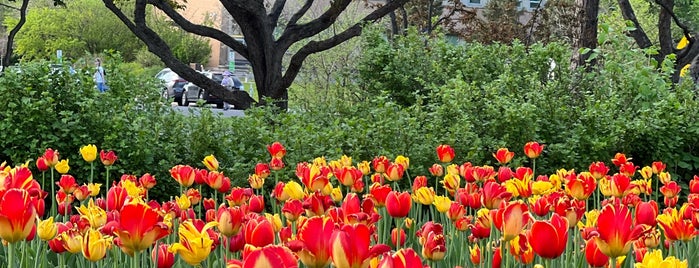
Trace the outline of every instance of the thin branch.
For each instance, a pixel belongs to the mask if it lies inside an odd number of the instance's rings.
[[[6,49],[5,54],[2,59],[2,66],[9,66],[10,60],[12,56],[13,52],[13,47],[14,39],[16,35],[26,22],[27,11],[29,3],[29,0],[23,0],[22,4],[19,10],[20,12],[20,19],[16,25],[12,29],[9,33],[7,38]]]
[[[319,33],[333,25],[339,16],[348,6],[353,1],[349,0],[337,0],[332,2],[329,8],[321,15],[309,22],[299,25],[288,25],[277,41],[277,45],[281,47],[284,50],[289,47],[294,43],[300,40],[311,37]]]
[[[244,57],[247,58],[248,54],[247,47],[224,32],[220,30],[210,27],[198,24],[195,24],[185,18],[167,3],[161,0],[150,0],[149,3],[161,10],[171,19],[183,29],[188,32],[207,37],[220,41],[227,46],[230,47]]]
[[[450,11],[447,15],[443,16],[436,21],[434,25],[436,26],[441,24],[441,23],[455,14],[457,10],[457,3],[455,2],[453,2],[453,6],[454,5],[450,10]]]
[[[306,1],[302,7],[291,17],[289,22],[288,25],[296,25],[299,19],[303,17],[312,5],[314,1],[315,0],[306,0]]]
[[[673,20],[677,26],[681,28],[683,32],[683,34],[691,43],[691,39],[689,35],[691,33],[690,32],[689,28],[681,22],[672,9],[671,9],[666,5],[659,0],[655,0],[655,4],[656,3],[661,6],[664,10],[670,14],[673,19]]]
[[[0,3],[0,7],[1,6],[11,9],[18,11],[19,11],[22,9],[12,6],[2,3]]]
[[[276,0],[273,6],[269,15],[270,23],[272,27],[276,26],[278,22],[278,20],[281,14],[286,3],[286,0]]]

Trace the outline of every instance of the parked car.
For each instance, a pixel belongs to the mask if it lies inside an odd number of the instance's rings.
[[[187,106],[191,103],[196,102],[200,100],[204,100],[206,104],[215,104],[218,109],[223,108],[223,100],[211,94],[205,89],[203,89],[196,85],[191,82],[184,86],[184,92],[182,95],[180,105]],[[203,74],[217,83],[220,84],[223,79],[223,71],[206,71],[201,73]],[[233,76],[234,84],[234,89],[239,90],[243,90],[243,84],[237,77]]]
[[[163,98],[168,99],[174,98],[174,102],[180,103],[184,85],[187,84],[187,81],[183,79],[176,73],[172,71],[168,68],[165,68],[158,73],[155,77],[163,82],[162,86],[160,90]]]

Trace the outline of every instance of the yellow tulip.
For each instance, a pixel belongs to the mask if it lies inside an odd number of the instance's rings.
[[[104,236],[98,231],[94,229],[88,229],[82,239],[82,253],[85,258],[93,262],[96,262],[102,259],[106,256],[106,252],[111,248],[112,244],[112,237],[108,236]]]
[[[68,159],[62,159],[64,160],[60,160],[55,166],[55,170],[61,174],[66,174],[70,170],[69,161]]]
[[[265,213],[265,217],[272,225],[274,232],[277,233],[280,231],[283,226],[282,227],[282,222],[279,214],[275,214],[273,215],[269,213]]]
[[[422,187],[413,193],[412,198],[415,202],[425,205],[429,205],[433,203],[434,199],[435,193],[432,187]]]
[[[447,173],[448,174],[459,175],[459,166],[455,164],[451,164],[446,167]]]
[[[326,166],[328,165],[325,157],[323,155],[322,157],[318,157],[314,159],[312,164],[316,166]]]
[[[328,165],[331,169],[331,170],[335,170],[335,169],[343,167],[343,165],[340,161],[336,160],[333,160],[329,162]]]
[[[201,231],[196,228],[191,220],[188,220],[180,224],[178,233],[179,237],[179,242],[171,245],[167,250],[172,253],[180,254],[181,258],[187,263],[193,266],[197,266],[209,256],[214,241],[208,235],[207,230],[217,225],[216,221],[207,223]]]
[[[289,181],[291,182],[286,183],[283,189],[284,193],[288,194],[291,199],[299,200],[303,200],[305,196],[303,189],[300,184],[294,181]]]
[[[256,174],[252,174],[248,177],[248,181],[252,189],[261,189],[264,185],[265,180],[264,178],[259,176]]]
[[[343,199],[343,194],[339,186],[335,188],[332,188],[332,191],[330,195],[332,200],[335,202],[341,202]],[[330,185],[329,183],[328,185]]]
[[[370,163],[367,161],[363,161],[357,164],[357,168],[365,175],[369,174],[371,172]]]
[[[90,199],[87,207],[81,205],[78,209],[79,214],[81,215],[81,219],[87,220],[92,228],[96,229],[106,224],[107,220],[107,216],[106,211],[98,206],[96,206],[93,199]]]
[[[81,234],[76,230],[68,230],[70,231],[63,232],[60,236],[60,240],[62,241],[65,248],[68,252],[75,254],[80,253],[82,249],[82,242],[83,238]]]
[[[404,170],[406,170],[409,168],[410,162],[409,158],[402,155],[398,155],[395,160],[394,162],[403,166]]]
[[[438,212],[443,213],[447,212],[449,210],[452,201],[447,197],[445,196],[435,196],[434,199],[433,203]]]
[[[39,220],[39,222],[37,226],[37,234],[42,240],[47,241],[52,239],[56,236],[57,232],[57,228],[52,215],[52,217],[49,218],[45,220]]]
[[[87,186],[90,193],[90,196],[94,197],[98,195],[99,195],[100,189],[100,188],[102,184],[96,183],[89,183]]]
[[[534,181],[532,184],[532,194],[535,195],[544,195],[550,193],[554,191],[554,186],[551,182],[545,181]]]
[[[688,40],[686,35],[682,37],[682,38],[678,43],[676,47],[676,49],[680,50],[685,48],[689,43],[689,40]]]
[[[692,64],[686,64],[680,71],[680,77],[685,77],[688,72],[691,65]]]
[[[185,210],[189,208],[191,206],[191,202],[186,194],[183,193],[182,195],[178,197],[178,196],[175,197],[177,205],[181,210]]]
[[[141,197],[141,196],[145,191],[145,190],[138,186],[137,186],[135,182],[128,180],[125,180],[121,181],[122,186],[127,192],[128,196],[132,198],[133,199],[137,199]]]
[[[352,166],[352,157],[345,155],[343,155],[340,159],[340,163],[344,166],[348,167]]]
[[[218,170],[219,166],[219,162],[218,161],[213,154],[205,157],[202,163],[204,164],[209,171],[214,171]]]
[[[85,161],[90,163],[96,160],[97,154],[97,147],[92,144],[88,144],[90,145],[83,146],[79,149],[80,153]]]
[[[663,259],[661,250],[654,250],[645,254],[641,263],[636,263],[634,268],[649,268],[654,267],[677,268],[685,268],[689,266],[687,260],[681,261],[673,256],[668,256],[667,258]]]

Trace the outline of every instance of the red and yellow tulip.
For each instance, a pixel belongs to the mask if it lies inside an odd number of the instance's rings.
[[[130,215],[120,217],[114,232],[118,239],[117,245],[126,253],[133,256],[135,252],[140,252],[152,246],[154,242],[168,235],[170,232],[169,228],[163,222],[163,218],[154,210],[145,204],[141,203],[132,203],[123,206],[120,211],[120,215]]]
[[[178,233],[179,237],[179,242],[171,245],[168,249],[169,252],[177,254],[187,263],[194,266],[198,265],[208,257],[211,251],[214,242],[206,231],[218,224],[215,222],[208,222],[201,230],[197,228],[191,220],[187,220],[180,224]]]

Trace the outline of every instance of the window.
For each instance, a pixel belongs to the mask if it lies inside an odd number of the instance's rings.
[[[488,0],[463,0],[461,1],[465,6],[470,7],[483,7],[487,1]]]

